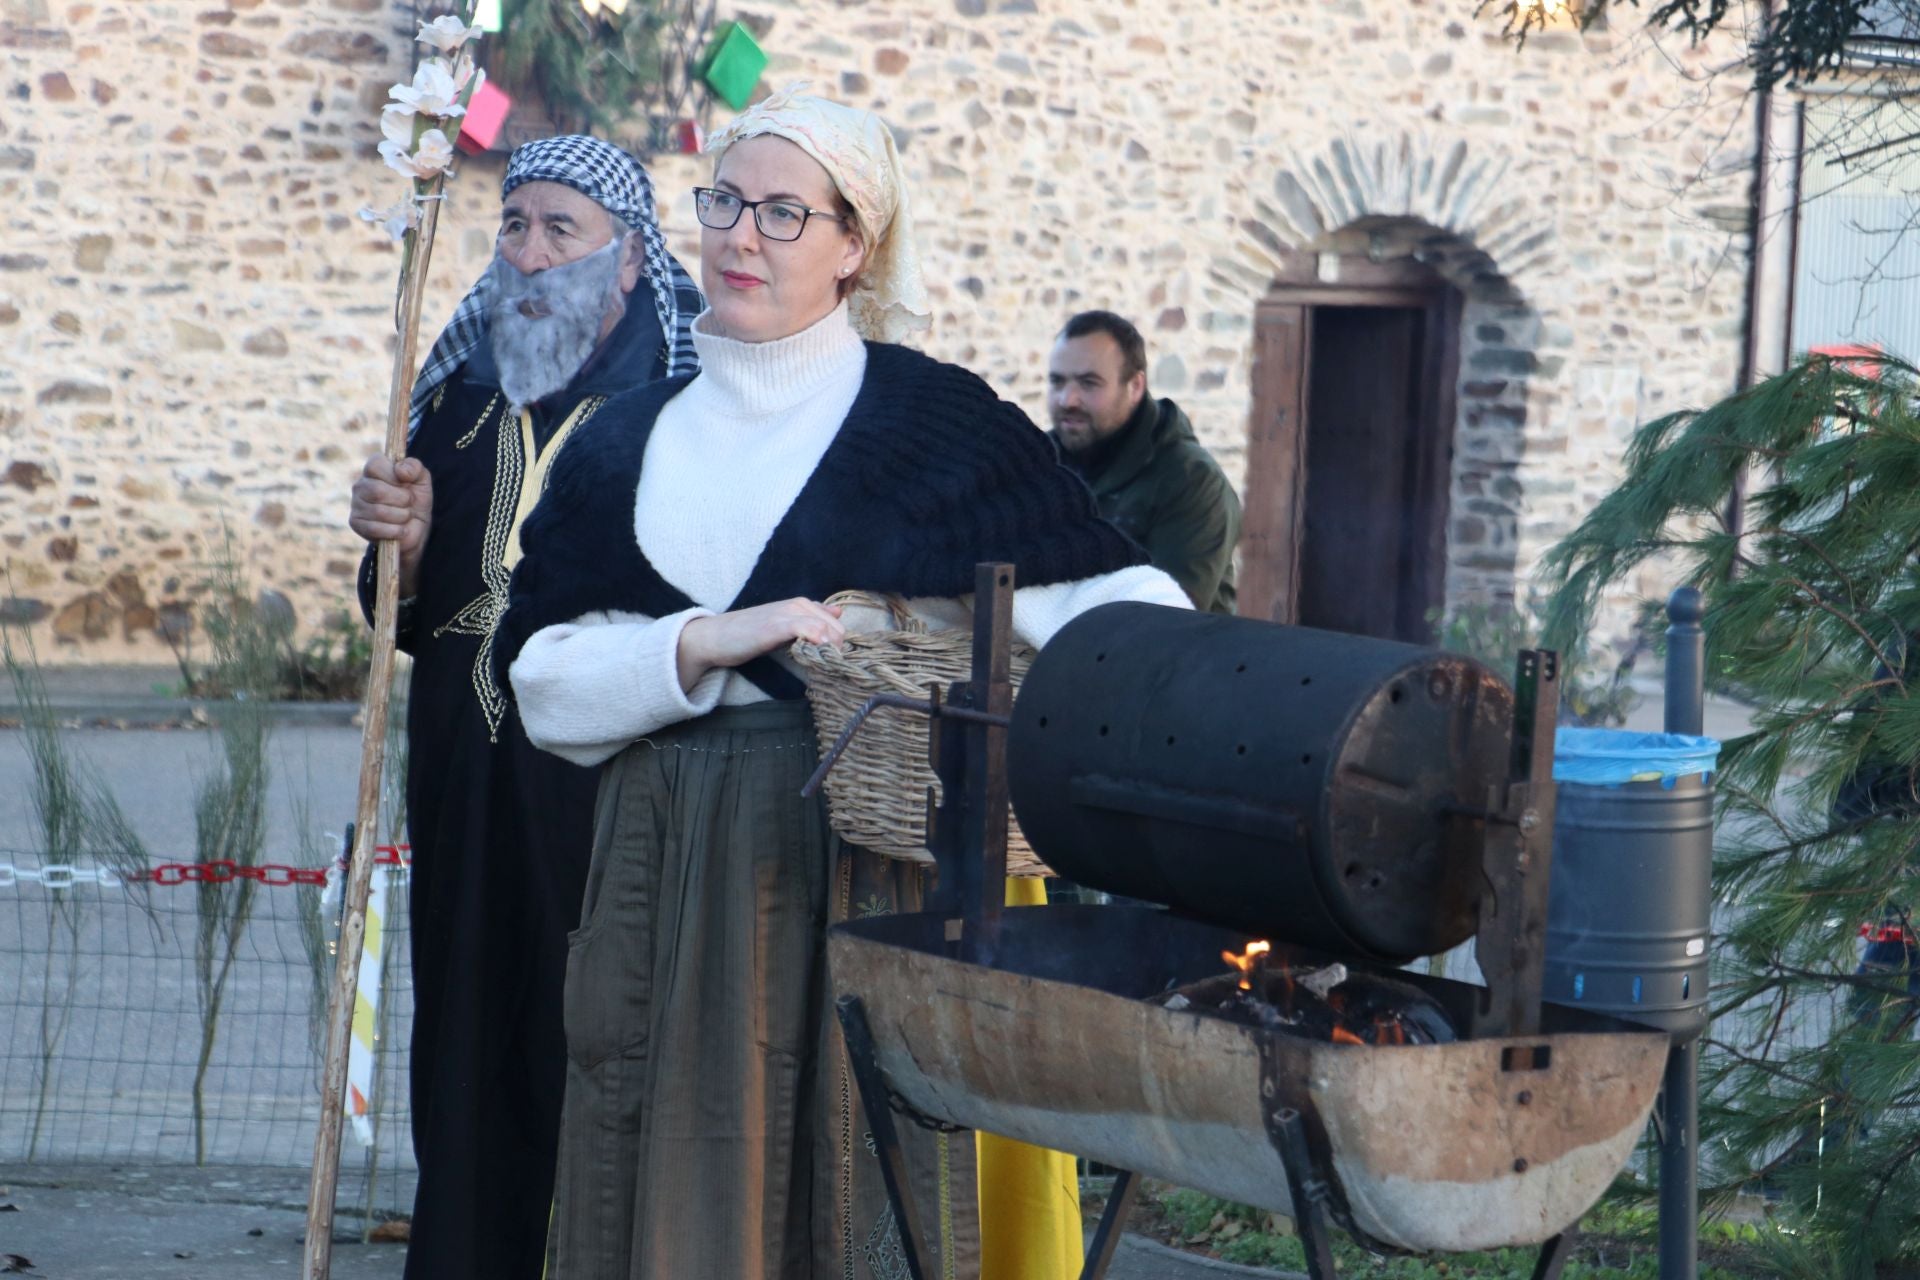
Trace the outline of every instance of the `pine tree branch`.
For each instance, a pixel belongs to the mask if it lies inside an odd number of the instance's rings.
[[[1790,538],[1827,565],[1846,587],[1849,597],[1849,605],[1858,608],[1858,591],[1850,576],[1814,541],[1797,531],[1777,526],[1773,526],[1763,531],[1769,535]],[[1756,529],[1755,533],[1764,532]]]
[[[1709,1038],[1704,1042],[1707,1046],[1724,1053],[1738,1061],[1771,1077],[1810,1090],[1822,1090],[1826,1088],[1817,1080],[1797,1075],[1770,1059],[1746,1053],[1729,1043],[1718,1039]]]
[[[1786,449],[1772,448],[1717,435],[1702,436],[1703,443],[1721,446],[1736,453],[1750,457],[1761,457],[1779,460],[1788,460],[1794,456],[1794,451]]]
[[[1810,1136],[1806,1132],[1796,1137],[1776,1156],[1754,1171],[1742,1182],[1747,1185],[1763,1181],[1790,1166],[1810,1140]]]
[[[1828,887],[1815,890],[1799,890],[1783,892],[1780,896],[1785,900],[1807,903],[1824,903],[1854,897],[1878,897],[1886,886],[1882,885],[1863,885],[1849,888]]]
[[[1782,725],[1769,727],[1768,734],[1789,734],[1837,710],[1852,710],[1849,704],[1857,700],[1858,695],[1888,681],[1877,680],[1867,684],[1853,686],[1805,712],[1792,718]]]
[[[1790,988],[1782,987],[1779,993],[1779,999],[1766,1037],[1761,1047],[1760,1053],[1763,1058],[1770,1055],[1784,1022],[1786,1012],[1792,1001]]]
[[[1864,1215],[1865,1222],[1872,1222],[1877,1216],[1880,1205],[1896,1176],[1920,1154],[1920,1136],[1909,1140],[1879,1173],[1875,1180],[1877,1185],[1867,1204]]]
[[[1772,967],[1779,973],[1819,984],[1829,988],[1844,987],[1895,999],[1912,1000],[1904,983],[1897,986],[1876,980],[1868,975],[1806,969],[1776,961]]]
[[[1785,846],[1763,848],[1754,852],[1758,855],[1766,855],[1791,850],[1794,846],[1795,837],[1793,832],[1779,816],[1774,806],[1761,800],[1750,791],[1733,784],[1725,784],[1726,793],[1746,802],[1751,809],[1770,822],[1789,843]]]
[[[1784,981],[1767,980],[1756,983],[1750,982],[1743,984],[1742,994],[1729,999],[1724,1003],[1711,1008],[1709,1022],[1714,1023],[1739,1012],[1754,1000],[1766,996],[1769,992],[1778,991],[1784,1003],[1789,1003],[1790,988]],[[1759,1052],[1763,1057],[1771,1051],[1772,1032],[1759,1048]]]
[[[1790,573],[1780,573],[1780,580],[1799,589],[1815,607],[1828,614],[1851,629],[1860,637],[1883,667],[1893,674],[1902,694],[1906,694],[1906,685],[1878,644],[1853,617],[1830,603],[1809,583]],[[1763,566],[1745,556],[1737,556],[1741,562],[1757,573]]]

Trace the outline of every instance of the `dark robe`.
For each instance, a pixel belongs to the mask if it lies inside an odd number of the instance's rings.
[[[636,293],[619,324],[568,388],[529,410],[534,457],[526,457],[524,426],[500,392],[490,349],[483,346],[434,399],[408,449],[431,473],[435,505],[416,595],[403,618],[400,646],[414,658],[408,707],[408,828],[412,847],[411,946],[414,992],[411,1055],[412,1124],[419,1176],[406,1274],[408,1280],[538,1280],[542,1274],[566,1062],[560,1004],[569,932],[577,923],[589,857],[598,770],[578,767],[532,747],[492,671],[492,631],[505,605],[509,571],[501,554],[518,541],[515,517],[523,484],[540,485],[556,451],[556,436],[589,422],[604,400],[662,374],[661,332],[654,307]],[[370,598],[372,552],[362,570],[363,601]]]

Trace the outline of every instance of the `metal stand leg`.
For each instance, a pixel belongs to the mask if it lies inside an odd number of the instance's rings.
[[[911,1280],[928,1280],[923,1260],[933,1256],[927,1249],[912,1191],[886,1087],[878,1069],[873,1040],[862,1001],[856,996],[843,996],[835,1003],[862,1106],[872,1133],[888,1197],[900,1230],[901,1246]]]
[[[1080,1280],[1103,1280],[1116,1252],[1121,1234],[1121,1228],[1137,1197],[1140,1185],[1139,1176],[1132,1170],[1117,1171],[1112,1189],[1088,1249]]]
[[[1288,1179],[1297,1234],[1305,1253],[1310,1280],[1337,1280],[1325,1207],[1328,1189],[1324,1181],[1314,1175],[1303,1122],[1298,1111],[1288,1108],[1275,1115],[1268,1130],[1282,1158]]]
[[[1698,1179],[1697,1154],[1698,1127],[1697,1084],[1699,1043],[1695,1040],[1670,1050],[1659,1107],[1664,1123],[1661,1130],[1659,1186],[1659,1274],[1662,1280],[1695,1280],[1697,1273]]]
[[[1577,1232],[1577,1228],[1570,1228],[1545,1243],[1542,1247],[1531,1280],[1557,1280],[1570,1257]]]

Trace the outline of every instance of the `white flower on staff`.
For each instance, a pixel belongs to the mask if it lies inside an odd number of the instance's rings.
[[[460,91],[447,65],[441,59],[428,59],[418,66],[411,86],[395,84],[390,91],[391,100],[424,115],[446,118],[464,114],[465,108],[459,102]]]
[[[412,108],[397,104],[391,104],[382,111],[381,128],[384,138],[407,150],[412,150],[415,121],[415,113]]]
[[[358,215],[364,221],[380,224],[394,241],[401,241],[408,230],[419,224],[419,208],[413,200],[409,199],[400,202],[384,210],[376,210],[369,206],[361,208]]]
[[[379,144],[379,151],[389,167],[417,181],[424,181],[443,173],[451,164],[454,153],[452,143],[440,129],[430,129],[421,136],[416,150],[409,154],[407,147],[390,139]]]
[[[441,15],[432,21],[421,25],[417,39],[418,43],[428,45],[441,53],[450,53],[479,38],[483,29],[477,25],[468,27],[456,15]]]
[[[450,166],[454,157],[454,147],[452,142],[442,130],[432,128],[422,136],[414,159],[422,172],[422,176],[430,177],[443,172]]]
[[[477,93],[486,79],[485,71],[477,69],[471,57],[463,53],[460,57],[454,71],[454,79],[457,90],[471,97],[471,93]],[[468,94],[468,87],[471,80],[473,89]]]

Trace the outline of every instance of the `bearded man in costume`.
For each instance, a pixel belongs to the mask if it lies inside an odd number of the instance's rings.
[[[407,1280],[537,1280],[542,1275],[565,1067],[561,1006],[567,935],[578,919],[590,852],[598,772],[532,748],[493,671],[494,633],[519,553],[519,529],[563,444],[609,397],[660,378],[698,371],[689,325],[705,306],[697,286],[665,249],[648,176],[627,152],[587,136],[528,142],[509,158],[495,258],[433,347],[414,391],[407,458],[372,457],[353,490],[350,526],[371,542],[400,542],[400,648],[412,656],[407,787],[414,994],[410,1101],[419,1174]],[[371,618],[374,548],[370,546],[361,572],[361,600]]]

